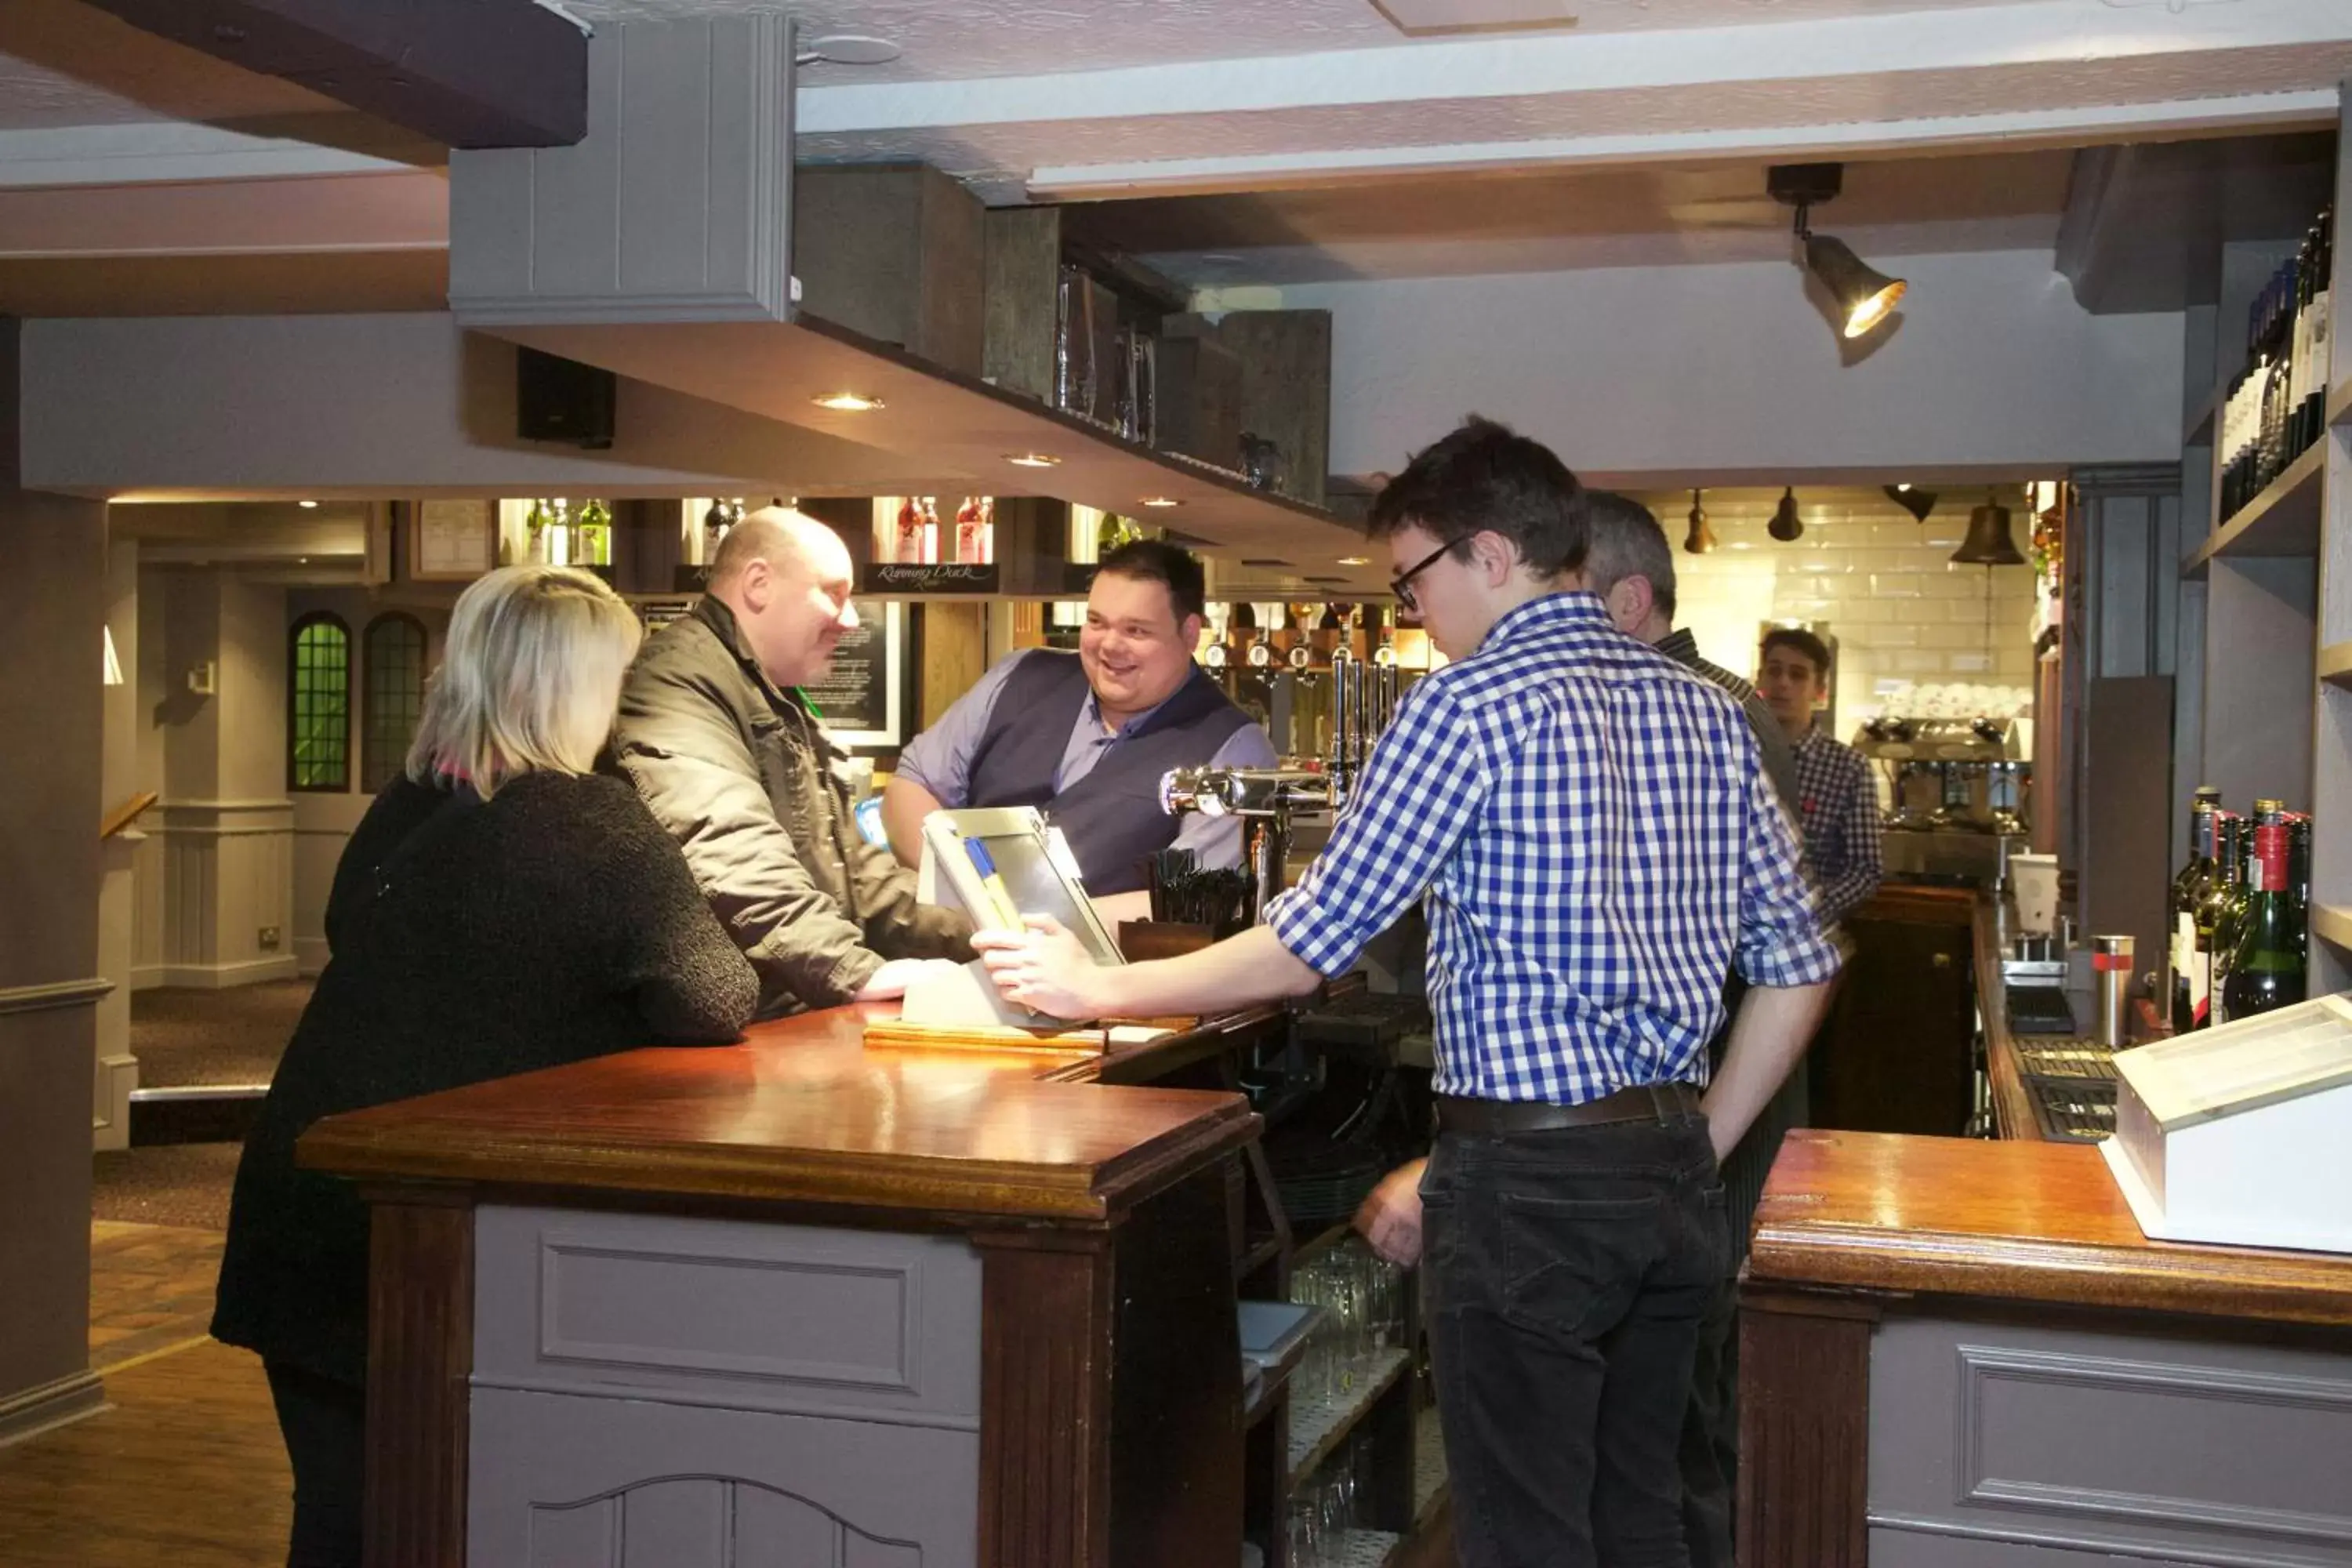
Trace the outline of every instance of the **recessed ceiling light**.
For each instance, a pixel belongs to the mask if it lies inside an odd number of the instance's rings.
[[[891,40],[866,35],[842,34],[821,37],[805,42],[795,62],[803,65],[820,62],[853,66],[869,66],[887,63],[899,58],[903,51],[901,46]]]
[[[1346,566],[1361,566],[1370,564],[1370,558],[1362,556],[1338,557],[1338,563]]]
[[[886,406],[882,399],[851,391],[837,391],[816,396],[811,400],[815,405],[835,411],[859,412],[878,410]]]
[[[297,502],[299,507],[308,510],[316,510],[320,504],[316,500],[304,500]]]
[[[1058,466],[1062,459],[1055,456],[1041,453],[1007,454],[1005,460],[1014,465],[1028,468],[1045,468]]]
[[[1162,496],[1142,498],[1139,504],[1145,508],[1159,509],[1170,509],[1179,507],[1183,503],[1179,500]]]

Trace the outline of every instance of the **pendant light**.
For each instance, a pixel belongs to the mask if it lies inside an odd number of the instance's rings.
[[[2011,510],[1988,493],[1986,501],[1972,510],[1966,537],[1949,560],[1955,563],[1994,565],[2022,564],[2026,560],[2012,540]]]
[[[1936,506],[1938,498],[1935,492],[1927,492],[1908,485],[1890,485],[1882,488],[1889,500],[1913,516],[1916,521],[1924,523]]]
[[[1907,281],[1879,273],[1859,258],[1841,239],[1811,232],[1809,218],[1811,207],[1835,198],[1842,190],[1843,165],[1838,163],[1773,165],[1768,172],[1768,194],[1774,199],[1795,208],[1795,235],[1802,243],[1805,268],[1822,283],[1834,302],[1841,336],[1850,340],[1863,337],[1885,321],[1907,290]]]
[[[1794,542],[1804,531],[1791,487],[1784,489],[1784,493],[1768,527],[1768,532],[1776,540],[1782,542]]]
[[[1696,487],[1692,491],[1692,505],[1687,515],[1688,528],[1684,543],[1685,552],[1695,554],[1704,554],[1716,549],[1718,542],[1703,508],[1703,492]]]

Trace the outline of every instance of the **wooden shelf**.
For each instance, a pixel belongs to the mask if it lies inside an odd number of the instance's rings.
[[[2339,428],[2352,423],[2352,379],[2348,379],[2332,388],[2326,404],[2326,424],[2331,429]]]
[[[2320,683],[2352,688],[2352,641],[2323,645],[2318,650],[2315,661],[2315,674]]]
[[[2321,440],[2303,454],[2256,498],[2245,505],[2183,561],[2183,576],[2204,578],[2211,560],[2219,556],[2286,558],[2316,556],[2322,509],[2321,481],[2328,443]]]
[[[2315,904],[2310,910],[2309,925],[2313,934],[2338,948],[2352,951],[2352,907],[2341,905]]]
[[[1357,1389],[1344,1395],[1310,1402],[1294,1399],[1291,1405],[1288,1485],[1293,1489],[1330,1456],[1409,1369],[1412,1357],[1402,1348],[1390,1350],[1370,1363],[1367,1375]]]

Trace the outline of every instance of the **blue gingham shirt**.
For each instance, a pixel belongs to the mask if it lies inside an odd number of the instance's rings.
[[[1297,886],[1269,905],[1266,921],[1286,949],[1326,976],[1340,974],[1412,902],[1425,898],[1430,929],[1427,988],[1436,1026],[1437,1093],[1572,1105],[1638,1084],[1705,1079],[1706,1043],[1722,1022],[1721,981],[1731,962],[1755,984],[1790,987],[1831,979],[1839,957],[1822,934],[1792,830],[1759,765],[1758,748],[1741,710],[1723,691],[1613,628],[1598,597],[1580,591],[1538,597],[1503,616],[1473,656],[1425,678],[1405,698],[1325,850]]]
[[[1821,889],[1822,916],[1825,923],[1843,922],[1873,896],[1884,877],[1880,805],[1869,763],[1856,751],[1835,741],[1814,725],[1793,745],[1805,854]]]

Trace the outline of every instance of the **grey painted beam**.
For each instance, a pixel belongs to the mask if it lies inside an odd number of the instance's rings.
[[[530,0],[90,0],[91,4],[144,30],[261,74],[277,76],[452,147],[467,149],[570,145],[583,138],[586,124],[586,39],[577,26]]]

